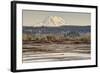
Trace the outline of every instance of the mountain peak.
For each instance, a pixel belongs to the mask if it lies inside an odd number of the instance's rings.
[[[65,24],[65,22],[63,18],[59,16],[49,16],[41,23],[45,25],[43,26],[54,26],[52,27],[56,26],[60,26],[64,24]]]
[[[49,16],[45,22],[45,24],[49,25],[58,26],[64,24],[65,24],[65,23],[64,19],[58,16]]]

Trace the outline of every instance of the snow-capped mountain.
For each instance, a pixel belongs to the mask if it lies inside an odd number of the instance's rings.
[[[61,26],[65,24],[65,23],[64,19],[58,16],[50,16],[43,21],[44,26]]]
[[[46,17],[43,21],[38,24],[32,26],[39,27],[43,26],[46,27],[44,26],[50,27],[54,27],[61,26],[65,24],[65,21],[62,17],[58,16],[50,16]]]

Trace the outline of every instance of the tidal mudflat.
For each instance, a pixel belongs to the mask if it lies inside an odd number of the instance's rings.
[[[90,44],[58,44],[50,43],[52,44],[48,43],[35,43],[33,44],[24,44],[23,47],[23,53],[22,57],[23,63],[29,63],[36,62],[40,62],[55,61],[64,61],[79,60],[87,60],[91,58]]]

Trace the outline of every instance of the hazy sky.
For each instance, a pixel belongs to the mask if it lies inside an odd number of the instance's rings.
[[[91,14],[89,13],[82,13],[68,12],[61,12],[47,11],[42,11],[28,10],[23,10],[23,15],[22,13],[23,17],[23,25],[26,26],[42,26],[44,25],[40,23],[42,23],[46,20],[48,20],[48,17],[53,16],[61,17],[65,22],[66,23],[61,25],[73,25],[84,26],[92,24],[91,23]]]

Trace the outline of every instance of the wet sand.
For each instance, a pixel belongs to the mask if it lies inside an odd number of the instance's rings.
[[[41,62],[56,61],[63,61],[78,60],[87,60],[91,58],[91,56],[90,52],[91,54],[90,49],[90,44],[48,44],[50,43],[46,44],[47,43],[43,44],[39,43],[36,43],[32,44],[23,44],[23,56],[22,54],[23,59],[22,57],[23,63]]]

